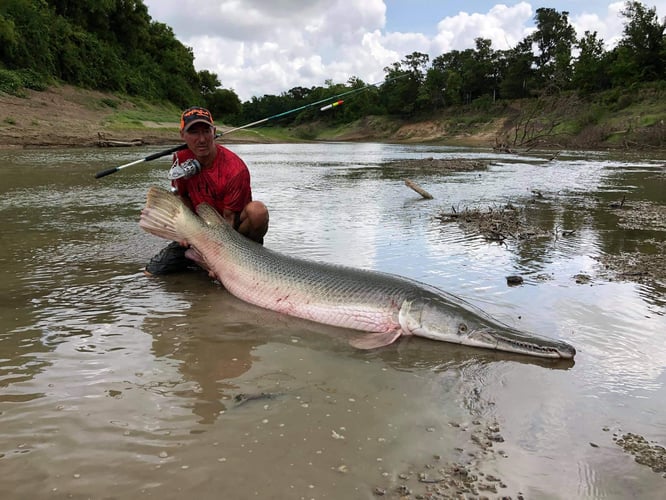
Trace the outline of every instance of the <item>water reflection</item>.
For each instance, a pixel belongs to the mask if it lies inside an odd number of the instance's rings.
[[[262,313],[232,297],[224,291],[215,288],[211,291],[205,274],[201,273],[201,280],[187,285],[187,279],[175,280],[159,285],[169,288],[182,290],[182,285],[193,288],[187,293],[190,298],[187,314],[179,317],[156,315],[146,319],[143,327],[153,338],[151,351],[154,356],[175,361],[182,378],[193,383],[187,392],[174,392],[174,396],[187,400],[183,404],[199,417],[198,423],[211,425],[227,408],[228,401],[232,399],[237,388],[233,380],[249,370],[254,362],[260,359],[254,354],[255,348],[266,341],[253,334],[258,328],[258,318]]]
[[[457,371],[473,367],[473,371],[480,371],[487,365],[494,365],[498,363],[517,363],[538,366],[546,369],[557,370],[569,370],[575,366],[574,360],[552,360],[537,358],[515,354],[476,349],[469,347],[417,338],[406,338],[400,340],[393,349],[383,349],[376,353],[376,356],[389,366],[401,371],[408,371],[423,370],[437,372]]]

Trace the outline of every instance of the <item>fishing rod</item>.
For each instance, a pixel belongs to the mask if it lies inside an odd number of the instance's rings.
[[[337,101],[322,107],[319,111],[325,111],[334,107],[341,105],[343,101],[339,98],[361,91],[401,78],[408,76],[408,74],[404,74],[374,84],[370,84],[332,96],[280,113],[234,128],[216,134],[215,139],[233,132],[254,126],[289,115],[308,108],[316,106],[335,99]],[[121,170],[140,163],[151,161],[187,148],[187,144],[182,144],[166,150],[154,153],[143,158],[126,164],[110,168],[96,173],[94,178],[100,178],[117,172]]]

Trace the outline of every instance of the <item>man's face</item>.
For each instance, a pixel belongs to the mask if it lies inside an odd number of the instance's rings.
[[[198,157],[208,157],[214,149],[214,138],[215,128],[203,123],[195,123],[185,131],[181,132],[181,136],[186,143],[189,149]]]

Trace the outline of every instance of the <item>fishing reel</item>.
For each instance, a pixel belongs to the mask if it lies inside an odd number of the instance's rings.
[[[201,164],[195,159],[189,159],[180,164],[176,157],[169,171],[168,176],[169,180],[173,180],[183,178],[189,178],[197,174],[201,171]]]

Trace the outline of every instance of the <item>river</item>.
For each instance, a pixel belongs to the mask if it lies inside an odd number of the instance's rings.
[[[137,223],[149,185],[167,186],[168,158],[134,166],[98,180],[94,173],[151,154],[157,149],[0,150],[0,423],[0,495],[3,499],[116,498],[304,498],[454,498],[458,495],[522,498],[662,498],[666,475],[640,463],[617,442],[628,432],[645,438],[650,449],[666,445],[666,304],[664,282],[611,278],[598,259],[630,251],[654,251],[654,242],[663,244],[666,228],[626,228],[607,204],[626,196],[627,205],[666,204],[664,159],[593,152],[564,152],[551,161],[547,153],[523,156],[494,153],[490,150],[418,145],[324,143],[229,146],[245,160],[252,174],[254,197],[267,203],[272,219],[265,246],[299,257],[401,274],[456,294],[510,325],[571,343],[578,351],[574,362],[553,362],[412,338],[372,352],[358,351],[347,342],[355,333],[267,312],[235,299],[202,272],[148,279],[140,269],[166,242],[141,231]],[[528,241],[493,242],[438,217],[443,212],[471,207],[498,209],[508,203],[522,207],[547,233]],[[488,160],[488,170],[458,172],[390,166],[385,161],[428,158]],[[427,201],[403,184],[408,176],[435,197]],[[508,275],[523,276],[522,286],[507,286]]]

